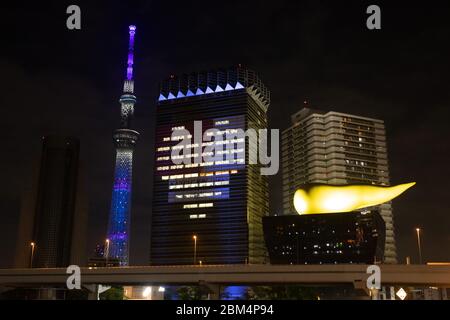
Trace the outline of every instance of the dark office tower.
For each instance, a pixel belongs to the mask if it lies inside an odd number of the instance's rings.
[[[43,149],[39,167],[31,188],[24,200],[20,219],[16,258],[16,267],[34,267],[39,268],[66,267],[72,264],[85,265],[85,250],[87,207],[87,203],[83,180],[81,174],[79,156],[80,145],[78,140],[74,138],[55,136],[48,136],[43,138]]]
[[[109,257],[119,259],[121,265],[128,265],[129,261],[129,244],[130,224],[132,181],[132,173],[133,153],[135,145],[139,135],[137,131],[131,129],[131,121],[133,116],[136,99],[134,92],[133,70],[134,54],[134,39],[136,27],[132,25],[129,28],[129,45],[126,78],[124,82],[123,94],[120,99],[121,109],[121,127],[115,131],[113,136],[116,149],[116,158],[113,187],[112,192],[111,209],[109,219],[107,237],[110,242]]]
[[[224,70],[195,73],[178,77],[173,76],[162,82],[157,108],[152,222],[151,237],[151,265],[264,263],[266,254],[262,229],[262,217],[268,214],[268,192],[267,177],[261,174],[259,164],[249,164],[249,148],[258,148],[258,142],[250,144],[248,139],[231,136],[238,131],[267,129],[267,112],[270,101],[270,93],[253,71],[239,67]],[[191,152],[192,163],[177,163],[173,152],[182,150]],[[223,146],[223,150],[215,150],[216,157],[212,162],[201,158],[208,155],[207,147],[219,146]],[[201,121],[202,132],[194,131],[194,121]],[[180,147],[180,141],[192,137],[192,142]],[[210,134],[205,131],[213,128],[217,131]],[[215,137],[209,140],[202,137],[210,135]],[[185,154],[181,158],[190,156]]]

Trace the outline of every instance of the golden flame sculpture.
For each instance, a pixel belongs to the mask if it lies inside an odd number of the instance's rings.
[[[306,188],[302,188],[297,190],[294,195],[294,206],[298,214],[316,214],[327,213],[348,212],[364,208],[381,204],[389,201],[398,196],[411,187],[415,185],[415,182],[412,182],[388,187],[368,185],[344,185],[340,186],[332,185],[312,185]]]

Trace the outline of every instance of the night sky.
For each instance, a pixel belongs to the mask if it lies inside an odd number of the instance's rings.
[[[131,264],[147,264],[149,253],[152,183],[154,116],[159,81],[169,75],[229,66],[241,63],[257,71],[273,96],[268,115],[271,128],[284,129],[289,126],[291,114],[299,110],[306,99],[312,107],[383,119],[386,123],[391,184],[417,181],[417,185],[393,202],[399,259],[402,263],[407,255],[417,263],[416,226],[423,227],[423,254],[426,261],[450,261],[450,208],[449,204],[450,150],[449,102],[450,10],[440,1],[426,1],[420,5],[410,1],[395,1],[395,6],[379,1],[232,1],[130,1],[81,2],[74,1],[35,1],[29,4],[1,3],[0,99],[2,131],[0,202],[0,267],[9,267],[12,263],[21,197],[31,180],[32,167],[40,157],[41,136],[51,133],[77,136],[81,141],[81,156],[88,184],[89,206],[89,252],[105,238],[110,203],[115,153],[111,135],[119,123],[119,103],[125,72],[129,23],[137,25],[135,56],[135,90],[138,100],[135,110],[135,128],[142,134],[135,150],[132,217]],[[369,4],[379,4],[382,11],[382,30],[371,31],[366,28],[366,9]],[[66,28],[66,7],[78,3],[82,12],[81,31],[71,31]],[[270,193],[271,213],[281,212],[281,173],[271,178]]]

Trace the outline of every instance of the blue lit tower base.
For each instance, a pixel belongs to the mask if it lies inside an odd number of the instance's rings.
[[[134,54],[134,38],[136,26],[129,26],[129,47],[127,65],[126,79],[124,83],[123,93],[120,99],[121,109],[121,124],[120,129],[115,130],[113,137],[116,149],[116,158],[113,187],[112,193],[111,208],[109,219],[107,237],[109,241],[109,249],[107,254],[107,258],[115,258],[119,260],[121,265],[128,265],[129,261],[129,244],[131,203],[132,185],[132,172],[133,152],[139,133],[131,129],[131,121],[133,117],[134,107],[136,100],[134,93],[133,68]]]
[[[108,238],[110,242],[109,251],[109,257],[119,259],[121,265],[128,265],[129,249],[130,220],[132,185],[132,166],[134,146],[138,138],[138,132],[127,129],[119,129],[115,131],[114,136],[116,147],[116,158],[114,180],[112,195],[110,218],[108,228]]]

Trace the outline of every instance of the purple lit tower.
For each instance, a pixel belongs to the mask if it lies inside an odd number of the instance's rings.
[[[111,207],[108,226],[109,252],[108,257],[120,259],[120,265],[128,265],[129,261],[129,246],[130,224],[131,201],[132,187],[132,164],[134,147],[139,135],[137,131],[131,129],[131,122],[133,115],[136,98],[134,94],[133,69],[134,51],[134,39],[136,27],[132,24],[129,28],[129,45],[127,67],[126,79],[124,83],[123,93],[120,99],[121,109],[121,122],[120,129],[115,130],[113,137],[116,149],[116,159],[112,194]]]

